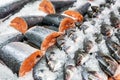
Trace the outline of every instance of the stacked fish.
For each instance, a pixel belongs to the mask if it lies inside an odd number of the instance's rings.
[[[34,80],[120,80],[120,72],[119,70],[120,58],[120,6],[116,7],[118,15],[111,8],[118,2],[113,0],[107,0],[103,3],[98,6],[91,6],[91,4],[95,0],[90,0],[86,3],[77,8],[66,10],[70,7],[77,1],[75,0],[42,0],[39,6],[39,10],[43,11],[45,15],[39,16],[34,15],[30,16],[18,16],[14,18],[10,21],[10,26],[14,28],[19,31],[17,34],[12,34],[5,36],[1,36],[4,38],[0,40],[0,58],[4,64],[8,66],[13,72],[18,74],[18,76],[23,76],[33,68],[33,76]],[[26,4],[29,2],[34,2],[31,0],[19,0],[7,6],[0,7],[1,14],[0,12],[0,18],[2,23],[7,20],[10,16],[15,14],[18,11]],[[108,15],[109,15],[109,23],[106,22],[105,19],[106,16],[101,17],[104,11],[104,9],[108,9],[110,11]]]

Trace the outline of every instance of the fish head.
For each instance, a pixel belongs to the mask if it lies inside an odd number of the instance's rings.
[[[86,62],[88,59],[89,58],[85,56],[88,56],[87,53],[86,54],[83,50],[79,49],[75,52],[75,56],[74,57],[76,66],[79,66]]]
[[[116,70],[117,70],[118,64],[113,58],[107,55],[102,54],[104,53],[98,53],[100,54],[96,56],[98,57],[96,57],[101,68],[107,75],[112,76],[114,75]]]
[[[50,51],[46,52],[46,54],[47,64],[49,68],[52,72],[55,72],[59,70],[63,67],[65,59],[66,59],[66,57],[65,53],[61,52],[57,47],[53,47],[52,49],[51,47],[51,52],[49,48],[48,50]],[[55,49],[56,48],[58,49]],[[54,50],[54,51],[53,52],[53,50]],[[60,56],[62,57],[59,57]]]
[[[60,36],[57,38],[57,47],[59,47],[59,48],[67,53],[68,53],[71,47],[71,46],[66,44],[67,40],[66,39],[66,35],[65,34]]]
[[[94,46],[92,41],[90,40],[85,40],[84,43],[84,48],[82,48],[86,51],[85,52],[89,53],[90,51],[93,47]]]
[[[112,24],[115,28],[120,29],[120,20],[117,20],[116,18],[115,23],[112,23]]]
[[[120,29],[120,19],[116,16],[114,12],[112,11],[110,14],[110,18],[111,26],[116,27],[114,28]]]
[[[101,33],[105,36],[110,37],[113,33],[113,31],[112,26],[111,26],[107,24],[102,24],[101,27]]]
[[[99,74],[97,71],[92,71],[85,67],[84,66],[82,73],[82,79],[85,80],[102,80],[101,76]]]
[[[69,38],[73,41],[76,42],[78,38],[77,34],[76,33],[76,28],[72,28],[67,30],[66,29],[66,34],[68,37]]]
[[[76,69],[75,66],[71,65],[67,65],[66,67],[65,74],[65,80],[71,80],[71,79],[73,76],[75,69]]]
[[[108,50],[110,51],[110,55],[119,63],[120,63],[120,45],[113,41],[108,41],[108,39],[106,43],[107,43]]]

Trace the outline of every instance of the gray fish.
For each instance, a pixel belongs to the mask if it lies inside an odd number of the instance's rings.
[[[101,34],[105,36],[110,37],[111,36],[113,31],[112,26],[111,26],[107,24],[103,23],[101,26]]]
[[[0,59],[14,72],[12,73],[17,73],[18,76],[24,76],[26,72],[29,72],[33,67],[36,62],[37,57],[39,57],[41,56],[39,55],[43,53],[39,50],[27,44],[20,42],[12,42],[4,46],[0,49]]]
[[[76,28],[73,28],[66,30],[66,34],[68,37],[69,38],[75,42],[76,42],[76,41],[78,37],[75,33],[76,32]]]
[[[34,80],[55,80],[57,77],[57,75],[51,71],[49,69],[47,65],[46,59],[45,56],[41,58],[41,61],[40,59],[34,67],[33,70],[33,76]]]
[[[113,41],[107,40],[106,43],[107,46],[111,56],[112,57],[119,63],[120,63],[120,45]]]
[[[85,39],[84,42],[83,46],[84,44],[83,49],[84,51],[85,49],[86,54],[87,52],[88,54],[93,47],[94,46],[92,41]]]
[[[111,12],[110,14],[110,18],[111,26],[112,26],[119,29],[120,27],[120,19],[116,16],[114,12]]]
[[[102,54],[104,53],[98,52],[98,55],[96,57],[99,63],[99,65],[104,72],[108,75],[112,77],[115,73],[116,70],[118,66],[118,64],[112,57]]]
[[[82,70],[83,70],[83,72],[86,70],[87,71],[87,73],[85,72],[85,74],[82,73],[82,76],[84,76],[85,79],[82,80],[108,80],[108,76],[104,73],[100,67],[97,59],[96,59],[96,55],[99,54],[97,52],[92,53],[89,55],[89,59],[82,66],[83,69]],[[84,69],[85,68],[85,70]],[[86,74],[88,74],[86,75]],[[91,78],[89,79],[89,78]]]
[[[58,37],[57,40],[57,45],[60,49],[65,51],[67,53],[70,48],[70,46],[66,45],[66,41],[68,40],[65,39],[65,35],[62,35]]]
[[[82,80],[81,75],[81,74],[75,66],[75,64],[73,60],[71,58],[69,61],[69,58],[65,65],[65,72],[64,76],[65,74],[65,79],[63,80]]]
[[[49,66],[50,70],[54,72],[62,69],[65,62],[67,58],[67,56],[64,51],[60,50],[58,47],[54,46],[53,46],[49,48],[48,49],[46,52],[47,65]]]
[[[94,71],[90,71],[86,68],[83,68],[82,75],[82,80],[102,80],[98,73],[99,72]]]
[[[75,58],[74,56],[76,66],[80,66],[86,62],[89,58],[89,54],[85,53],[83,50],[79,49],[75,52]]]
[[[54,6],[55,10],[58,12],[65,10],[72,6],[73,6],[73,4],[78,0],[50,0]]]
[[[0,7],[0,19],[2,19],[8,16],[10,17],[12,13],[12,15],[20,10],[24,5],[34,0],[18,0],[11,3],[10,3],[4,6]],[[10,15],[10,16],[9,16]]]
[[[120,43],[120,30],[119,28],[115,34],[116,38],[117,36],[118,39]]]
[[[15,33],[2,34],[4,35],[1,34],[0,37],[0,48],[1,48],[7,44],[13,42],[22,41],[24,37],[22,34],[23,33],[17,32]]]

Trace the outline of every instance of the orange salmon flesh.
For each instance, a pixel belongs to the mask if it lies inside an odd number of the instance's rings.
[[[39,10],[41,10],[46,13],[49,14],[55,14],[56,13],[53,5],[49,0],[42,0],[42,1],[39,6]]]
[[[56,43],[56,38],[64,33],[60,32],[54,32],[52,33],[45,38],[41,45],[41,49],[42,51],[46,51],[48,48]]]
[[[22,64],[19,71],[19,76],[23,76],[33,68],[37,61],[36,61],[39,56],[43,57],[41,56],[43,56],[43,52],[39,50],[37,52],[36,50],[33,54],[32,52],[32,56],[31,54]]]
[[[64,18],[61,22],[59,28],[59,32],[63,32],[68,29],[71,28],[75,27],[75,21],[73,19],[69,18]]]
[[[79,12],[70,10],[66,10],[65,12],[64,10],[64,14],[68,14],[67,15],[72,17],[76,19],[74,20],[77,22],[82,22],[83,21],[83,17]]]
[[[23,18],[19,17],[14,18],[11,22],[10,25],[10,26],[23,33],[25,33],[27,31],[28,27],[27,23],[26,22]]]

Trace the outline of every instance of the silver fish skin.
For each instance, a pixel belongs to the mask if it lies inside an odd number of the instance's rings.
[[[102,78],[100,77],[98,72],[96,71],[91,71],[85,67],[81,67],[83,68],[82,73],[82,80],[102,80]]]
[[[61,70],[62,70],[63,67],[67,58],[67,54],[63,51],[58,48],[58,47],[54,45],[55,46],[52,46],[49,48],[48,49],[46,52],[47,65],[48,65],[51,71],[55,72]]]
[[[86,52],[80,49],[78,49],[75,53],[75,57],[74,58],[76,66],[80,66],[84,64],[89,58],[89,54],[88,53],[84,53]]]
[[[48,69],[47,64],[45,56],[43,57],[42,57],[34,67],[33,70],[33,76],[34,80],[55,80],[57,78],[57,74],[56,74],[49,70],[49,67]]]
[[[118,44],[114,41],[108,40],[106,40],[106,44],[110,53],[110,56],[115,59],[119,64],[120,62],[120,44]]]
[[[97,52],[95,52],[90,54],[90,58],[82,65],[82,67],[85,67],[82,69],[83,71],[82,75],[85,78],[85,80],[89,80],[89,77],[91,80],[108,80],[108,76],[103,72],[103,70],[100,68],[98,60],[96,59]],[[84,72],[84,68],[87,70],[87,72]],[[83,80],[84,80],[84,79]]]
[[[99,65],[104,72],[108,75],[112,77],[115,73],[117,69],[118,65],[118,64],[113,58],[109,56],[104,54],[105,53],[98,52],[98,55],[96,57],[99,63]]]
[[[65,70],[64,70],[65,72],[64,72],[65,73],[64,75],[65,75],[65,77],[64,80],[82,80],[82,77],[81,77],[81,71],[79,71],[79,69],[75,66],[75,63],[74,60],[71,59],[69,60],[68,58],[68,61],[66,62],[66,64],[65,64]],[[68,62],[69,61],[69,62]]]

